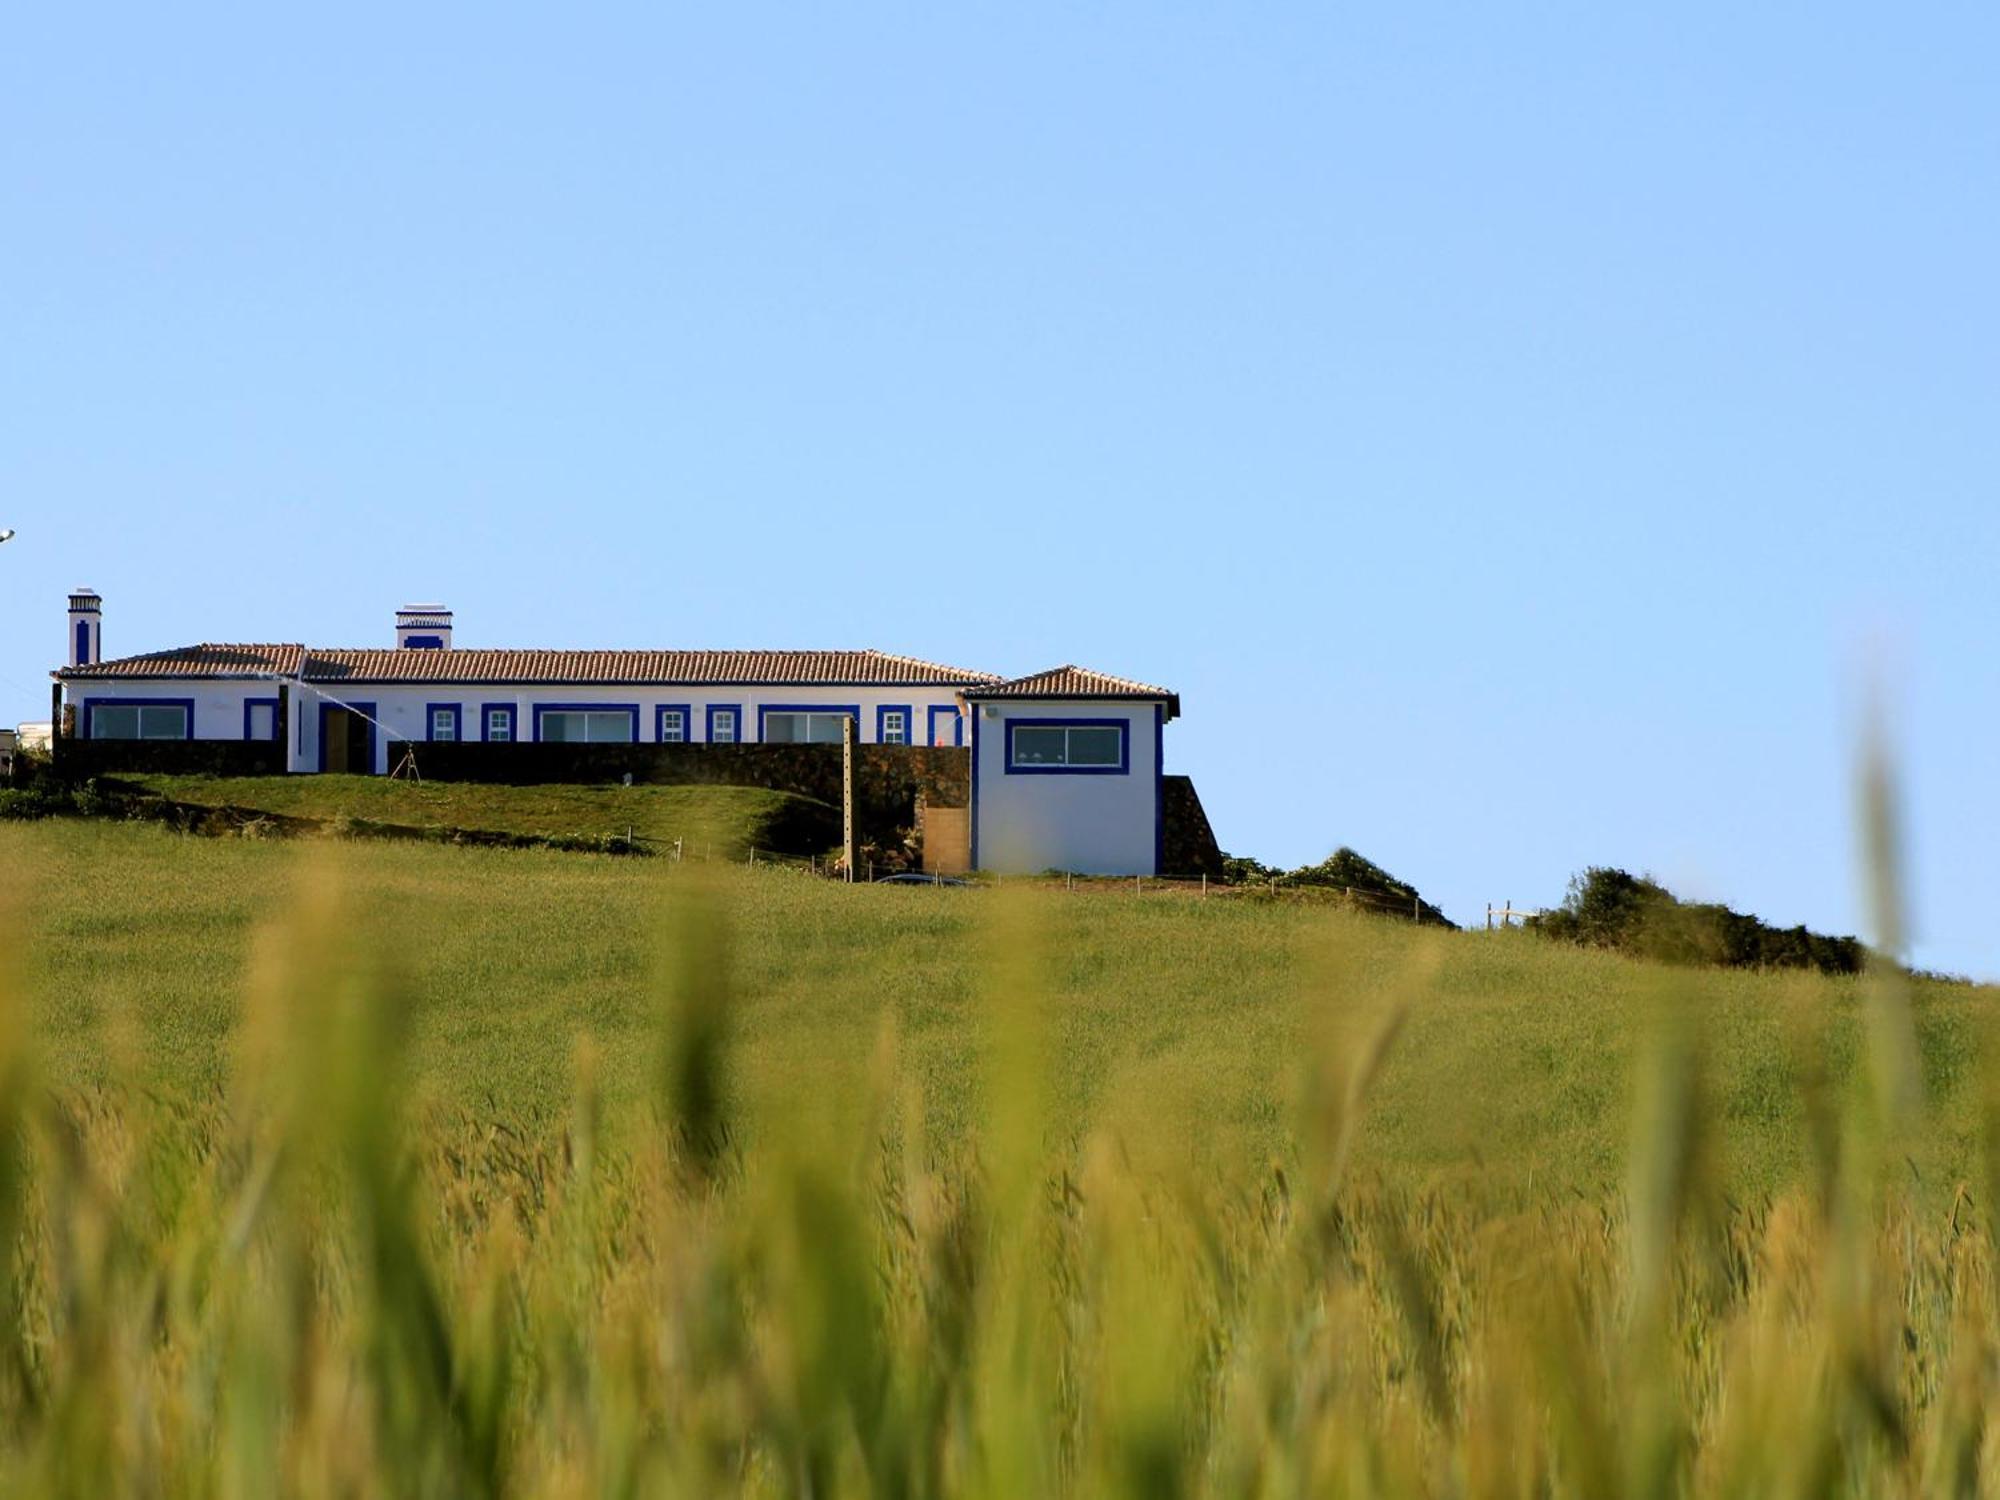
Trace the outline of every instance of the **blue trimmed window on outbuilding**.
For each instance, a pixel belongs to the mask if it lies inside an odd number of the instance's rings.
[[[710,705],[707,709],[707,742],[717,744],[732,744],[741,740],[741,708],[731,705]]]
[[[427,721],[428,737],[431,742],[446,743],[457,742],[461,737],[461,707],[454,704],[433,704],[427,706]]]
[[[907,705],[878,707],[876,740],[881,744],[906,745],[910,744],[912,713]]]
[[[1007,769],[1009,773],[1068,773],[1121,774],[1129,769],[1129,724],[1123,720],[1010,720],[1007,725]]]
[[[511,743],[515,738],[515,708],[511,705],[486,705],[483,711],[483,724],[484,738],[487,743]]]
[[[686,705],[662,705],[657,709],[656,722],[656,737],[659,743],[685,744],[691,740],[691,709]]]

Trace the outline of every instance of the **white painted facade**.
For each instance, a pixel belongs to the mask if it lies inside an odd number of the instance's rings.
[[[1066,699],[984,699],[971,703],[972,781],[971,811],[973,868],[1013,874],[1055,870],[1104,875],[1157,875],[1161,832],[1160,750],[1165,703]],[[1012,762],[1009,726],[1108,723],[1122,726],[1126,751],[1123,770],[1028,769]]]
[[[685,742],[708,743],[712,709],[737,709],[741,728],[736,742],[757,743],[765,714],[775,709],[858,712],[862,743],[883,742],[883,710],[907,710],[916,732],[904,743],[930,744],[925,735],[934,725],[938,744],[959,744],[964,727],[955,689],[901,685],[893,687],[789,686],[732,687],[652,686],[325,684],[286,680],[291,719],[286,769],[299,773],[319,770],[321,705],[354,707],[376,721],[374,771],[384,775],[401,755],[391,743],[430,740],[433,707],[457,707],[458,738],[472,742],[486,739],[487,708],[511,708],[516,741],[534,741],[539,710],[562,707],[636,708],[636,743],[660,742],[660,708],[681,709],[687,714]],[[274,703],[280,681],[179,680],[150,677],[73,682],[67,691],[80,737],[89,737],[93,704],[141,701],[192,705],[191,739],[246,739],[246,706],[252,702]]]

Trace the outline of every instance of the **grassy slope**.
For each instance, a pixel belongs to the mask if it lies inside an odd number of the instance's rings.
[[[252,808],[279,814],[320,818],[347,817],[409,826],[458,828],[532,834],[622,835],[632,827],[640,836],[665,841],[684,839],[690,847],[734,857],[752,847],[787,847],[779,828],[807,800],[788,793],[748,787],[579,785],[507,786],[436,782],[417,784],[373,776],[320,775],[283,777],[146,776],[123,778],[176,801]]]
[[[1858,1043],[1857,986],[1845,981],[1721,973],[1684,974],[1551,946],[1523,935],[1443,934],[1321,910],[1161,895],[844,888],[781,872],[720,872],[739,988],[736,1090],[752,1124],[769,1109],[835,1109],[852,1099],[889,1014],[937,1137],[961,1140],[977,1097],[980,977],[1013,960],[1047,976],[1054,996],[1050,1088],[1059,1121],[1111,1120],[1134,1153],[1159,1161],[1205,1158],[1258,1162],[1285,1150],[1292,1083],[1312,1046],[1343,1044],[1402,992],[1412,1012],[1374,1097],[1360,1164],[1409,1181],[1476,1172],[1503,1183],[1562,1182],[1592,1189],[1617,1182],[1630,1108],[1630,1069],[1664,1003],[1687,1005],[1713,1062],[1712,1093],[1736,1186],[1754,1191],[1797,1175],[1802,1141],[1796,1075],[1802,1046],[1844,1073]],[[410,994],[409,1066],[432,1104],[547,1130],[562,1125],[578,1036],[596,1039],[611,1104],[630,1103],[649,1087],[659,1003],[650,977],[662,905],[685,894],[688,872],[593,857],[400,846],[304,846],[180,838],[149,827],[67,823],[0,825],[0,884],[23,885],[29,989],[56,1081],[82,1087],[136,1071],[169,1093],[204,1096],[226,1076],[254,927],[283,910],[317,866],[335,860],[356,892],[359,929],[382,941],[406,975]],[[1918,991],[1919,1036],[1929,1092],[1913,1165],[1943,1188],[1971,1168],[1977,1110],[1971,1067],[1995,991],[1930,985]],[[993,939],[995,918],[1022,924]]]

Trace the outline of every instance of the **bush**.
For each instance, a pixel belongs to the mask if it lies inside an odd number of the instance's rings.
[[[79,810],[69,789],[53,782],[38,782],[28,786],[0,788],[0,820],[28,820],[74,814]]]
[[[1819,935],[1801,926],[1782,930],[1720,904],[1682,902],[1656,881],[1610,867],[1591,867],[1572,879],[1563,905],[1529,923],[1545,936],[1585,946],[1604,948],[1668,963],[1733,967],[1806,968],[1839,975],[1859,972],[1868,950],[1856,938]]]
[[[1414,918],[1426,924],[1452,926],[1441,910],[1425,902],[1414,887],[1398,879],[1345,845],[1320,862],[1286,872],[1246,856],[1223,855],[1224,881],[1239,884],[1263,884],[1275,881],[1279,886],[1337,890],[1361,909]]]

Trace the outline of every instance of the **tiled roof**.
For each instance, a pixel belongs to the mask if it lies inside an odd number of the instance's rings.
[[[1078,667],[1072,664],[1018,678],[974,686],[965,690],[966,698],[1095,699],[1167,700],[1170,716],[1179,716],[1179,697],[1171,690]]]
[[[201,678],[206,679],[267,678],[272,675],[297,676],[306,648],[297,644],[222,644],[206,643],[106,661],[87,666],[63,668],[54,675],[64,678]]]
[[[661,684],[684,685],[927,685],[961,687],[995,682],[994,675],[876,651],[589,651],[473,649],[310,649],[295,645],[232,646],[202,645],[61,670],[62,678],[297,676],[309,681],[383,684],[508,683],[586,685]]]

